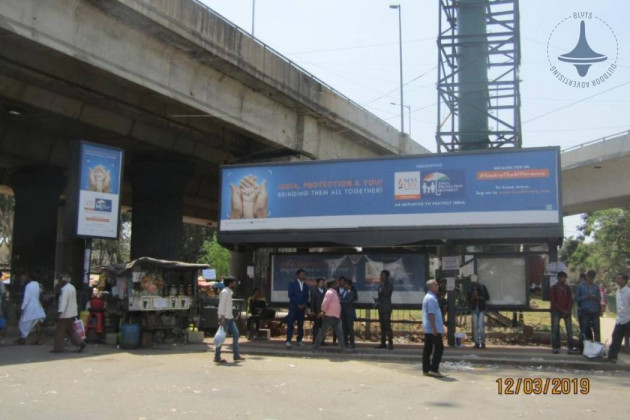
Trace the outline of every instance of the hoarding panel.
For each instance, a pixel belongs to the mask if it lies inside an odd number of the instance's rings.
[[[559,193],[559,150],[554,148],[496,152],[387,158],[364,160],[327,161],[259,166],[234,166],[221,168],[221,199],[219,226],[221,232],[291,230],[345,229],[359,228],[471,226],[522,225],[559,225],[561,221]]]
[[[488,304],[492,306],[515,306],[528,307],[526,264],[526,257],[490,257],[486,258],[480,257],[476,259],[477,269],[477,274],[479,282],[487,287],[490,297]]]
[[[427,255],[407,253],[374,253],[352,254],[330,254],[271,254],[271,301],[279,303],[288,303],[288,283],[296,278],[296,271],[301,268],[305,270],[309,287],[316,287],[316,278],[335,279],[344,276],[352,281],[358,293],[358,304],[373,304],[377,293],[380,280],[380,271],[389,269],[394,287],[394,292],[392,296],[392,303],[396,305],[420,305],[424,296],[424,285],[426,281],[427,263]]]
[[[79,174],[78,212],[76,228],[78,236],[116,239],[118,235],[118,229],[120,201],[120,190],[122,174],[123,156],[123,150],[84,142],[80,143],[79,163],[80,167]]]

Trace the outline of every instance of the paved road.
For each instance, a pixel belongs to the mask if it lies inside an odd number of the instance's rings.
[[[124,352],[108,346],[90,346],[84,354],[50,355],[48,346],[0,346],[0,388],[2,395],[2,419],[59,419],[76,418],[105,419],[313,419],[477,419],[532,418],[577,419],[627,419],[626,409],[630,377],[628,372],[581,371],[556,369],[522,369],[495,365],[476,367],[465,362],[445,364],[441,369],[449,378],[440,380],[422,376],[418,363],[393,363],[370,361],[351,361],[335,358],[253,356],[243,363],[218,366],[211,363],[212,355],[204,344]],[[497,379],[509,377],[530,378],[587,378],[590,382],[589,394],[551,395],[502,395],[498,395]]]

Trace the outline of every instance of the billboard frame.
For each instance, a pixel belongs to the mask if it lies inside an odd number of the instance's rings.
[[[493,225],[452,225],[430,226],[376,227],[348,228],[251,230],[227,231],[220,229],[223,197],[220,193],[217,216],[218,226],[217,232],[219,242],[226,247],[233,249],[243,246],[305,246],[355,246],[378,247],[405,246],[426,244],[432,241],[475,241],[508,239],[527,242],[532,241],[540,242],[559,241],[564,236],[562,218],[562,205],[561,152],[558,146],[521,149],[511,149],[458,152],[452,155],[481,155],[536,151],[554,151],[556,155],[556,191],[558,202],[558,223],[509,224]],[[314,161],[260,163],[233,165],[222,165],[220,169],[219,186],[223,185],[223,169],[228,167],[241,168],[266,166],[272,168],[276,166],[321,164],[327,162],[336,163],[366,161],[437,157],[434,153],[420,155],[386,156],[358,159],[341,159],[332,161],[312,160]]]
[[[118,240],[120,233],[120,217],[122,205],[122,189],[124,173],[124,160],[125,156],[124,149],[118,148],[112,146],[104,145],[83,140],[79,140],[76,144],[75,152],[76,172],[73,176],[73,186],[76,202],[74,203],[75,209],[73,232],[76,238],[87,239],[95,239]],[[116,236],[111,236],[89,235],[80,233],[80,220],[81,192],[81,176],[84,167],[83,150],[83,146],[88,146],[111,150],[120,153],[119,167],[118,202],[115,214],[116,220]]]
[[[383,250],[369,250],[369,252],[359,252],[353,253],[340,251],[336,252],[309,253],[303,252],[292,253],[288,252],[274,252],[269,254],[268,261],[269,296],[267,296],[271,305],[286,307],[288,306],[288,301],[285,302],[272,300],[273,284],[273,257],[278,255],[287,256],[302,256],[315,255],[319,256],[334,255],[362,255],[370,253],[377,254],[406,255],[416,255],[424,258],[425,272],[424,274],[425,278],[421,292],[426,294],[426,281],[430,280],[429,265],[429,254],[406,250],[402,251]],[[394,309],[409,309],[420,310],[422,306],[422,300],[412,304],[406,303],[392,304]],[[374,304],[358,303],[358,302],[353,305],[357,309],[375,309]],[[308,270],[305,270],[308,275]],[[393,293],[396,293],[395,288]]]

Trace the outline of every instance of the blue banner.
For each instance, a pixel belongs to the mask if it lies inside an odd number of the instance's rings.
[[[221,168],[221,186],[220,231],[307,229],[408,226],[426,226],[556,224],[561,223],[559,192],[559,149],[546,148],[480,153],[439,155],[335,161],[321,161],[260,166],[234,166]]]
[[[79,193],[77,229],[77,236],[117,239],[118,235],[118,230],[120,199],[120,195],[123,161],[123,151],[120,149],[83,142],[80,145],[79,178]]]
[[[306,255],[286,254],[273,254],[271,263],[272,281],[271,299],[275,302],[288,302],[288,283],[296,278],[297,269],[304,269],[307,276],[306,283],[311,287],[316,287],[316,279],[321,278],[326,280],[333,279],[338,279],[341,275],[351,280],[358,293],[358,303],[372,304],[377,294],[381,270],[388,270],[394,287],[392,298],[393,304],[420,305],[424,294],[424,285],[426,281],[427,263],[427,255],[406,253],[365,253],[361,254],[310,254]]]

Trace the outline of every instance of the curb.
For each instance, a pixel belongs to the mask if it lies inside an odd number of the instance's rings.
[[[530,356],[522,358],[507,357],[495,358],[463,355],[459,356],[449,355],[445,353],[442,360],[454,363],[465,362],[474,365],[496,365],[525,368],[536,368],[540,367],[569,369],[591,371],[630,371],[630,365],[623,363],[614,364],[602,361],[593,361],[577,356],[575,361],[563,359],[547,360],[534,356]],[[343,353],[336,350],[321,350],[316,352],[309,350],[289,350],[241,345],[241,352],[245,354],[281,357],[299,357],[317,359],[339,359],[364,361],[369,360],[397,363],[404,362],[422,363],[422,354],[397,353],[391,354],[376,352],[363,352],[359,349],[353,352]]]

